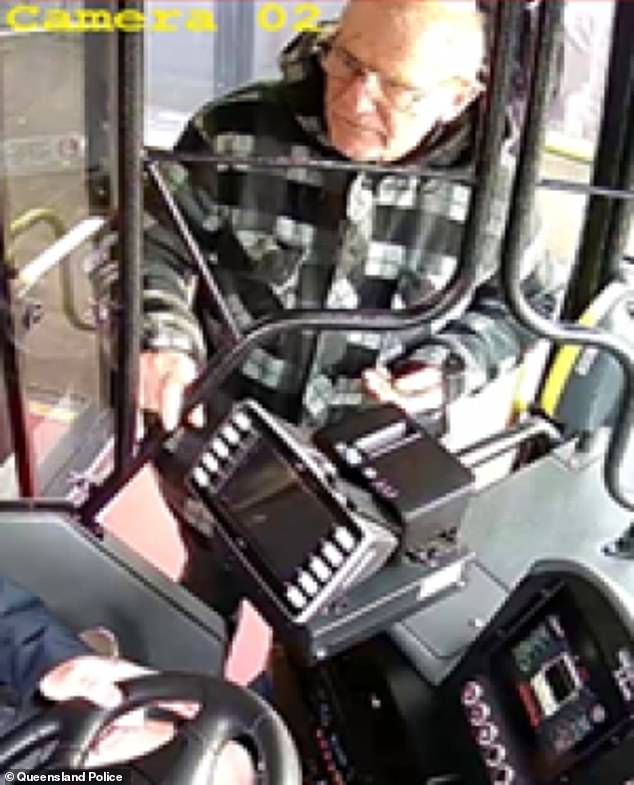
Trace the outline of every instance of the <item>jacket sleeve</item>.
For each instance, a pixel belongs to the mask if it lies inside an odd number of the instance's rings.
[[[462,369],[453,379],[449,392],[450,399],[454,400],[464,394],[475,393],[497,377],[520,364],[525,354],[538,342],[538,337],[515,320],[504,302],[498,277],[496,276],[477,288],[470,305],[462,315],[449,322],[432,337],[393,364],[393,370],[398,373],[400,368],[420,364],[441,365],[451,356],[458,359],[458,367]],[[551,316],[557,311],[562,287],[554,282],[548,255],[546,255],[543,264],[522,281],[522,289],[530,305],[542,315]]]
[[[502,238],[506,223],[506,210],[509,175],[507,171],[502,176],[503,184],[499,190],[496,209],[488,227],[483,250],[482,268],[489,273],[480,273],[480,281],[466,309],[437,326],[433,336],[422,341],[410,340],[403,355],[390,365],[397,374],[402,367],[423,364],[440,365],[450,356],[458,360],[455,367],[463,369],[454,375],[448,393],[451,401],[465,394],[477,392],[492,380],[521,363],[524,356],[538,341],[538,337],[517,322],[505,304],[500,279],[499,263]],[[538,215],[534,213],[523,245],[521,271],[521,287],[531,306],[544,316],[551,316],[556,313],[563,291],[565,280],[563,265],[555,260],[545,246]]]
[[[19,701],[26,701],[34,693],[42,676],[61,662],[76,656],[89,653],[89,649],[73,634],[57,620],[38,598],[5,578],[0,577],[0,684],[4,684],[17,695]]]

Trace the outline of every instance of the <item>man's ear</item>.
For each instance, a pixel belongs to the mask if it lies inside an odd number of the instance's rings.
[[[441,122],[448,123],[454,119],[472,102],[477,98],[484,89],[483,83],[477,80],[468,80],[464,78],[457,78],[451,81],[451,86],[447,91],[447,98],[444,110],[441,117]]]

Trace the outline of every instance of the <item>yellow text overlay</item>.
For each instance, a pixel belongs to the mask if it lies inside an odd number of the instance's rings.
[[[145,31],[154,33],[187,31],[213,33],[219,31],[213,9],[179,7],[155,9],[146,12],[130,9],[113,12],[107,9],[88,8],[72,10],[24,3],[11,5],[3,12],[4,24],[11,30],[18,32],[41,30],[60,33],[133,32]],[[321,16],[321,9],[317,4],[309,2],[294,3],[266,2],[259,5],[254,11],[256,27],[269,32],[275,32],[285,29],[295,32],[311,31],[316,29]]]

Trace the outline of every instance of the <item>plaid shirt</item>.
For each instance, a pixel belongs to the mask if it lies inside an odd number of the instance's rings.
[[[446,285],[456,268],[470,194],[469,186],[422,177],[310,169],[301,165],[304,160],[344,160],[328,143],[323,116],[324,77],[317,57],[324,33],[300,35],[281,55],[283,78],[278,82],[252,84],[202,108],[192,119],[176,147],[182,152],[245,156],[289,156],[298,161],[295,167],[264,171],[243,165],[212,166],[170,164],[165,170],[174,194],[211,267],[237,323],[246,328],[253,320],[291,308],[402,308],[422,300]],[[360,382],[360,372],[370,366],[410,361],[441,363],[450,351],[460,356],[465,370],[455,389],[457,394],[474,391],[519,360],[532,339],[514,322],[499,299],[496,277],[500,241],[506,218],[510,159],[505,153],[497,198],[493,203],[476,291],[468,307],[455,310],[430,330],[388,333],[292,331],[253,351],[227,385],[232,396],[257,398],[275,414],[314,428],[370,401]],[[166,221],[156,220],[146,233],[144,298],[146,348],[178,348],[201,360],[219,345],[221,329],[216,315],[197,284],[188,255]],[[450,126],[437,128],[407,161],[469,178],[472,174],[474,136],[481,107],[476,101]],[[535,304],[542,306],[548,291],[541,274],[544,260],[532,244],[526,255],[525,280]]]

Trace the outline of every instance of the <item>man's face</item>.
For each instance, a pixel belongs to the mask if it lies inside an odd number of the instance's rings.
[[[470,82],[456,75],[455,60],[461,56],[459,52],[447,51],[444,37],[435,25],[414,29],[406,25],[394,23],[392,17],[384,12],[382,0],[353,2],[347,11],[331,48],[323,62],[326,75],[325,111],[330,141],[344,156],[357,161],[396,161],[417,147],[438,121],[448,121],[458,113],[473,94],[475,79]]]

